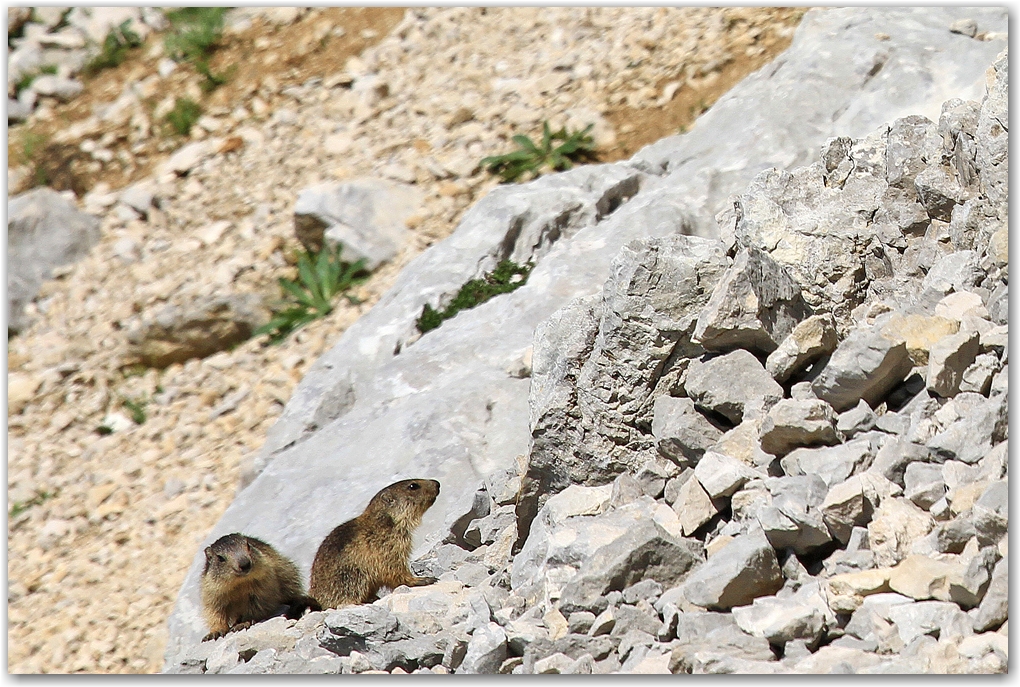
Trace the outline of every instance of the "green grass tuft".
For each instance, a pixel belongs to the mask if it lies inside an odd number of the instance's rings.
[[[202,107],[189,98],[177,98],[174,107],[166,116],[166,120],[179,135],[186,136],[190,133],[191,128],[200,117],[202,113]]]
[[[98,55],[88,62],[83,70],[86,75],[93,75],[105,69],[118,66],[125,60],[130,49],[138,47],[142,44],[141,38],[134,32],[129,29],[130,20],[126,20],[117,27],[110,30],[105,39]]]
[[[255,330],[253,336],[268,334],[271,343],[279,344],[290,334],[308,323],[327,315],[332,311],[334,299],[342,293],[353,305],[359,302],[355,297],[344,292],[363,282],[368,275],[364,259],[349,263],[341,259],[342,246],[338,244],[334,251],[327,246],[317,253],[305,250],[298,257],[298,280],[280,278],[279,283],[284,295],[280,307],[274,309],[274,315],[270,322]]]
[[[504,182],[515,182],[527,173],[532,178],[539,176],[546,167],[559,172],[571,168],[573,162],[592,158],[595,149],[594,141],[590,133],[594,125],[589,125],[581,131],[569,132],[564,128],[552,133],[547,120],[543,124],[543,132],[541,144],[537,144],[525,135],[516,135],[511,138],[518,146],[518,150],[503,155],[487,157],[481,160],[481,165],[487,168],[490,173],[499,174]],[[552,145],[557,141],[563,141],[558,145]]]
[[[532,262],[522,266],[508,260],[504,260],[497,265],[496,269],[479,279],[470,280],[463,285],[449,305],[441,311],[437,311],[428,304],[424,306],[422,314],[417,321],[417,327],[422,334],[439,327],[442,322],[453,317],[461,311],[475,307],[498,295],[511,292],[525,284],[533,266]]]
[[[37,506],[54,497],[56,492],[38,491],[35,496],[23,502],[16,502],[12,504],[9,513],[9,518],[12,519],[16,518],[33,506]]]
[[[148,399],[144,399],[137,401],[125,397],[122,400],[123,407],[128,410],[132,420],[135,424],[140,425],[145,423],[147,419],[146,407],[148,404]]]
[[[175,59],[193,62],[197,72],[205,78],[200,85],[204,92],[209,93],[227,81],[231,76],[236,66],[221,74],[214,74],[209,67],[209,60],[212,54],[219,46],[222,35],[224,15],[229,8],[223,7],[185,7],[166,13],[172,28],[164,40],[164,44],[168,54]]]

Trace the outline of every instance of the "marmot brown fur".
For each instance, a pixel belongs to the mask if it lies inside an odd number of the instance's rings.
[[[394,588],[401,585],[420,586],[435,583],[435,578],[413,576],[409,568],[413,531],[420,523],[424,514],[435,501],[440,489],[439,481],[425,479],[408,479],[393,484],[376,493],[360,516],[333,529],[318,548],[311,570],[310,593],[324,608],[335,608],[345,605],[370,602],[381,587]]]
[[[210,629],[203,641],[214,639],[233,631],[241,630],[280,613],[282,605],[288,607],[284,612],[288,618],[299,618],[305,609],[321,610],[317,602],[305,594],[297,567],[293,562],[280,554],[270,545],[258,539],[237,533],[222,536],[205,550],[206,561],[201,580],[201,597],[204,617]]]

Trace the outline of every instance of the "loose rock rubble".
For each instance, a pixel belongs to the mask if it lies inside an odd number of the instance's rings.
[[[755,64],[787,45],[801,12],[769,9],[633,8],[442,8],[436,9],[238,8],[227,15],[224,46],[214,59],[216,69],[238,66],[237,76],[203,102],[208,107],[187,140],[160,134],[162,118],[177,96],[203,98],[196,73],[162,53],[163,15],[148,8],[9,8],[9,87],[28,71],[56,63],[58,80],[39,77],[8,107],[14,153],[8,179],[12,193],[35,182],[27,165],[14,166],[25,134],[42,130],[69,160],[55,158],[53,185],[77,191],[79,209],[100,218],[98,242],[79,263],[57,266],[10,320],[24,314],[26,325],[9,342],[9,631],[11,672],[155,671],[163,664],[167,616],[193,553],[230,501],[296,384],[333,341],[376,303],[408,261],[450,233],[466,208],[498,186],[477,164],[483,156],[507,151],[512,134],[539,132],[541,119],[580,128],[593,121],[600,146],[633,134],[609,122],[619,108],[652,108],[712,83],[728,63]],[[278,297],[277,278],[293,276],[287,258],[300,244],[294,213],[301,190],[365,180],[415,187],[421,198],[382,265],[358,292],[359,307],[342,300],[328,318],[311,324],[277,348],[234,337],[262,321],[261,310]],[[93,79],[76,77],[91,48],[124,20],[146,41],[136,58]],[[210,342],[191,339],[212,305],[225,329]],[[340,391],[319,420],[338,414],[352,399]],[[333,60],[333,43],[367,48]],[[503,535],[490,544],[501,551],[514,543]],[[141,408],[141,416],[124,406],[125,399]],[[496,519],[478,537],[490,538]],[[519,360],[522,380],[531,369]]]
[[[1007,555],[1008,509],[1007,337],[1008,258],[1000,251],[1008,218],[1006,191],[1007,52],[1003,51],[988,70],[987,91],[981,102],[947,101],[938,124],[920,117],[902,118],[865,137],[831,139],[813,164],[790,171],[766,170],[719,217],[723,240],[675,234],[632,241],[619,253],[600,295],[578,298],[548,320],[534,340],[530,453],[515,476],[501,470],[486,485],[519,484],[517,500],[495,487],[475,502],[471,541],[451,534],[414,563],[416,572],[440,578],[434,586],[394,589],[373,604],[310,614],[298,621],[276,619],[215,642],[187,647],[166,666],[172,672],[651,673],[1001,673],[1008,665]],[[734,290],[788,303],[781,327],[753,303],[724,315],[718,306]],[[902,321],[942,316],[955,324],[935,336],[905,338]],[[787,365],[768,365],[769,350],[788,352]],[[977,384],[981,390],[961,390],[968,372]],[[747,269],[750,255],[769,268]]]

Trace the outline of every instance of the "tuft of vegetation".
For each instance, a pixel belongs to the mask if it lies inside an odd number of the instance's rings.
[[[148,399],[143,399],[136,401],[125,397],[121,399],[123,407],[128,410],[132,420],[135,424],[140,425],[145,423],[147,419],[146,407],[148,404]]]
[[[417,328],[423,334],[440,326],[442,322],[455,316],[458,312],[472,308],[498,295],[511,292],[526,283],[528,277],[534,265],[530,262],[522,266],[508,260],[503,260],[497,265],[496,269],[479,279],[470,280],[463,285],[449,305],[441,311],[434,310],[428,303],[424,306],[422,314],[417,321]]]
[[[45,65],[36,71],[23,75],[14,86],[14,97],[17,98],[20,93],[31,86],[31,85],[38,76],[45,74],[54,75],[58,70],[56,65]]]
[[[302,251],[297,260],[298,280],[280,278],[279,283],[285,297],[280,307],[275,309],[271,321],[255,330],[254,336],[268,334],[271,343],[279,344],[290,334],[306,324],[329,314],[338,295],[343,294],[352,305],[360,302],[352,295],[345,292],[364,281],[368,275],[364,259],[349,263],[341,259],[342,246],[338,244],[334,250],[325,245],[319,252]]]
[[[11,506],[9,513],[9,518],[12,519],[16,518],[33,506],[37,506],[54,497],[57,493],[46,491],[37,491],[35,496],[23,502],[14,502]]]
[[[570,169],[573,162],[592,159],[595,149],[594,141],[590,133],[594,125],[590,124],[583,130],[569,132],[564,128],[552,133],[548,121],[544,121],[541,144],[536,144],[526,135],[516,135],[511,138],[518,146],[518,150],[503,155],[487,157],[481,160],[481,165],[487,168],[490,173],[499,174],[504,182],[517,181],[523,174],[529,174],[531,179],[539,176],[546,167],[556,171]],[[558,146],[553,144],[558,141],[562,141]]]
[[[190,129],[200,117],[202,113],[202,107],[189,98],[177,98],[173,109],[166,115],[165,119],[179,135],[186,136],[190,133]]]
[[[92,76],[105,69],[119,66],[126,58],[129,50],[140,46],[142,41],[138,34],[128,28],[131,20],[126,20],[117,27],[110,30],[104,41],[99,54],[87,63],[83,70],[86,75]]]
[[[171,30],[164,40],[165,47],[169,55],[175,59],[189,61],[195,65],[196,71],[204,77],[201,87],[204,92],[210,92],[227,81],[232,73],[233,68],[224,74],[214,74],[208,65],[212,54],[219,46],[222,35],[224,16],[229,7],[183,7],[167,13],[166,17],[171,25]]]

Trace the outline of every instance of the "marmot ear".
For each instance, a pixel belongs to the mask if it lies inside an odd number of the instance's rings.
[[[206,560],[209,561],[211,560],[213,556],[213,552],[211,547],[206,547],[204,552],[206,557]]]

